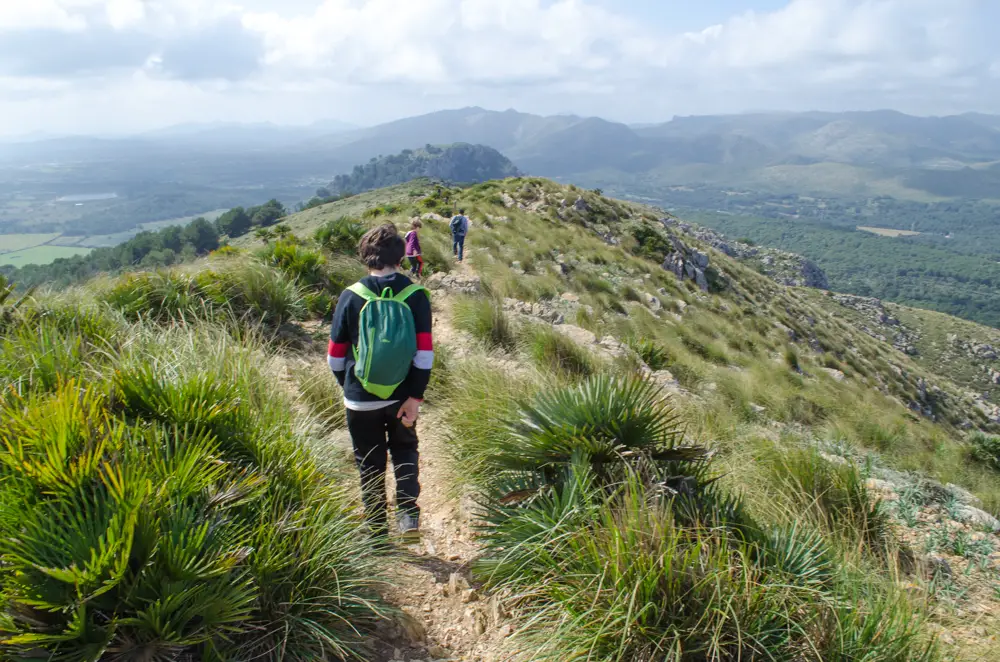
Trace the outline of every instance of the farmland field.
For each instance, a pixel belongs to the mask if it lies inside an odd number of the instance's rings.
[[[867,226],[858,226],[857,230],[881,236],[896,238],[901,237],[917,236],[921,234],[921,232],[901,230],[889,228],[883,228]]]
[[[90,252],[89,248],[42,245],[7,253],[0,254],[0,266],[10,265],[19,267],[31,264],[49,264],[59,258],[66,258],[78,255],[84,255]]]
[[[23,250],[51,242],[61,236],[57,233],[32,233],[28,234],[12,234],[0,235],[0,254]]]
[[[203,217],[210,221],[217,219],[225,210],[216,210],[203,214],[160,221],[141,223],[132,229],[112,234],[98,235],[68,235],[55,233],[0,234],[0,266],[10,265],[19,267],[31,264],[48,264],[59,258],[70,257],[76,255],[85,255],[95,248],[116,246],[127,241],[142,231],[154,231],[170,226],[181,226],[186,225],[196,218]]]

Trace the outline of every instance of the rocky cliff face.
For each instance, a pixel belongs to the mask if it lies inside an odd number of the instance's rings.
[[[709,229],[680,221],[672,217],[667,217],[661,221],[667,227],[683,233],[709,245],[730,257],[752,263],[764,274],[783,285],[829,289],[829,285],[826,275],[816,264],[801,256],[776,249],[760,247],[728,239],[724,235]]]
[[[701,290],[706,292],[710,289],[706,273],[710,264],[710,259],[707,253],[691,248],[674,235],[671,240],[674,250],[667,255],[662,265],[664,269],[670,271],[680,280],[693,280]]]

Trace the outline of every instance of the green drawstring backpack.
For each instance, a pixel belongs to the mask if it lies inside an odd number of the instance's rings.
[[[406,378],[409,373],[417,348],[416,334],[413,316],[406,300],[418,291],[429,292],[424,286],[411,284],[395,296],[391,288],[385,288],[380,296],[359,282],[347,288],[366,301],[361,311],[359,321],[359,342],[354,351],[356,376],[366,391],[382,399],[388,399]]]

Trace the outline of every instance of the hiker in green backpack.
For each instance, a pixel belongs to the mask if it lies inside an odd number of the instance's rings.
[[[393,224],[385,224],[366,233],[359,243],[359,256],[369,269],[369,275],[345,290],[339,299],[332,325],[328,362],[343,390],[348,428],[352,439],[356,463],[359,468],[366,519],[376,535],[385,536],[388,532],[388,510],[385,481],[387,455],[391,455],[397,486],[397,522],[405,539],[419,535],[419,459],[416,423],[433,364],[432,315],[428,291],[398,271],[405,256],[405,243]]]

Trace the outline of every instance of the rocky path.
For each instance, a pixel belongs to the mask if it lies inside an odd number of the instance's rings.
[[[401,611],[394,622],[386,622],[380,630],[374,662],[409,662],[439,660],[498,662],[505,659],[499,651],[501,642],[510,634],[510,627],[497,599],[482,593],[472,580],[468,569],[479,553],[471,527],[469,509],[462,499],[450,496],[451,481],[445,453],[444,412],[433,409],[424,415],[421,425],[422,539],[420,543],[400,548],[399,562],[389,571],[390,586],[385,597]]]

